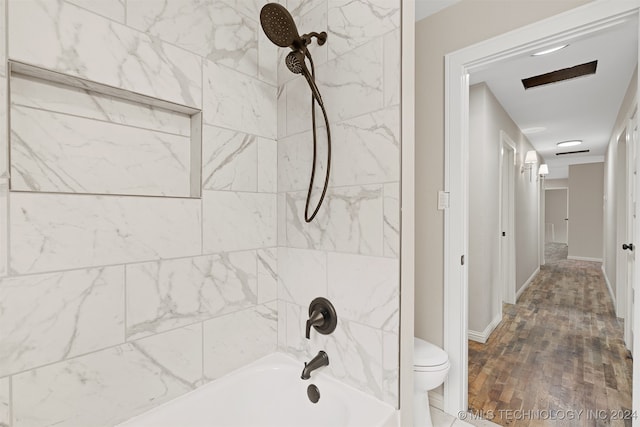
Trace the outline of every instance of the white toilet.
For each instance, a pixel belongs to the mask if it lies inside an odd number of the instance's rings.
[[[414,338],[414,427],[432,427],[431,416],[429,406],[428,391],[436,388],[442,384],[446,378],[450,367],[449,359],[447,354],[444,350],[437,346],[419,338]]]

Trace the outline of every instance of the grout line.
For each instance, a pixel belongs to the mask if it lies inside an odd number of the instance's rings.
[[[202,321],[201,323],[200,321],[201,333],[201,380],[205,380],[205,342],[204,321]]]
[[[167,135],[175,136],[180,138],[189,139],[190,135],[188,135],[138,126],[126,123],[118,122],[111,120],[106,120],[98,118],[85,116],[68,112],[39,107],[17,102],[10,105],[11,108],[17,107],[46,112],[54,115],[58,115],[82,119],[85,120],[99,122],[121,127],[130,128]],[[179,115],[188,120],[192,115],[167,110],[171,114]],[[128,102],[141,105],[143,104],[133,101]],[[153,106],[147,106],[153,110],[158,110]],[[44,81],[48,82],[50,81],[46,80]]]
[[[123,320],[123,336],[124,342],[128,342],[127,341],[128,315],[127,317],[128,302],[127,293],[128,289],[127,270],[126,265],[123,265],[123,281],[124,279],[123,288],[124,293],[123,298],[124,307]]]
[[[159,258],[145,260],[124,262],[112,264],[103,264],[86,266],[82,266],[75,268],[50,270],[39,272],[32,272],[13,274],[2,279],[22,278],[41,275],[66,273],[96,269],[113,268],[123,266],[134,266],[142,264],[177,261],[184,260],[190,260],[196,258],[220,256],[224,254],[231,254],[249,252],[264,249],[277,248],[277,245],[269,245],[243,249],[236,249],[227,251],[211,252],[200,254],[180,256],[179,257]]]
[[[27,194],[45,196],[51,195],[66,196],[87,196],[92,197],[117,198],[128,199],[126,198],[151,199],[178,200],[184,200],[182,201],[190,200],[197,201],[201,200],[201,197],[180,196],[168,195],[149,195],[129,194],[107,193],[70,192],[49,192],[39,191],[19,190],[11,189],[10,187],[10,193]]]
[[[9,427],[12,427],[14,424],[14,408],[13,377],[11,376],[8,377],[9,389],[9,396],[8,421]]]

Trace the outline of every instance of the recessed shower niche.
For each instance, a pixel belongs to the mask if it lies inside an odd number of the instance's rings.
[[[201,114],[200,110],[71,76],[16,62],[10,62],[10,112],[9,116],[11,185],[11,191],[92,194],[185,197],[199,198],[201,194]]]

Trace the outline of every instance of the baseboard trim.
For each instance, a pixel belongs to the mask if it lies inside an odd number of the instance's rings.
[[[434,407],[442,411],[444,411],[444,399],[443,394],[433,390],[428,392],[430,406]]]
[[[468,339],[484,344],[486,343],[491,334],[500,323],[502,319],[502,314],[500,311],[488,326],[481,332],[473,331],[468,329]]]
[[[616,299],[610,282],[607,275],[606,271],[604,267],[604,262],[601,266],[601,268],[607,287],[611,298],[613,302],[613,307],[617,307],[616,303]]]
[[[528,287],[533,281],[536,276],[540,271],[540,267],[539,265],[536,269],[523,285],[516,293],[516,303],[517,301],[521,295]]]
[[[599,262],[603,262],[602,258],[581,257],[579,257],[581,256],[568,256],[567,259],[570,260],[586,261]]]

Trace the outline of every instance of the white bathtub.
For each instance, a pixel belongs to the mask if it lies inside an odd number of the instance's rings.
[[[310,380],[301,380],[302,364],[287,355],[274,353],[180,397],[124,422],[116,427],[318,427],[397,427],[397,412],[394,408],[332,378],[321,372],[323,368],[313,372]],[[310,402],[307,396],[307,386],[314,383],[320,390],[320,400],[315,404]]]

